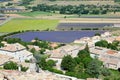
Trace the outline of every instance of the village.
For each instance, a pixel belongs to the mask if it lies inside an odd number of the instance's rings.
[[[120,80],[120,0],[0,0],[0,80]]]
[[[120,54],[119,50],[114,50],[103,47],[95,46],[95,43],[101,40],[105,40],[111,43],[114,41],[120,41],[120,35],[118,36],[113,36],[110,31],[109,33],[108,31],[98,36],[98,35],[91,37],[84,37],[80,39],[76,40],[71,44],[67,44],[57,48],[57,49],[50,50],[46,49],[44,52],[44,54],[49,55],[49,57],[47,57],[47,60],[54,60],[56,63],[57,64],[53,67],[59,70],[63,70],[61,68],[61,64],[63,57],[69,55],[73,57],[73,58],[77,56],[79,51],[84,49],[87,44],[88,46],[90,51],[90,55],[92,58],[96,58],[96,57],[101,61],[103,62],[103,66],[110,69],[119,70],[120,68]],[[3,77],[3,78],[8,77],[5,79],[10,80],[12,80],[13,77],[15,80],[19,80],[23,79],[26,80],[31,78],[28,76],[31,76],[35,74],[39,76],[40,75],[46,76],[48,75],[43,75],[46,74],[47,74],[55,77],[50,77],[50,79],[48,80],[52,80],[57,77],[55,80],[59,80],[58,79],[58,77],[62,78],[60,80],[64,78],[64,80],[79,80],[79,79],[72,77],[74,78],[68,77],[70,76],[66,76],[60,75],[55,73],[55,74],[48,71],[48,72],[45,71],[41,69],[38,70],[39,73],[37,73],[38,66],[37,68],[36,65],[34,58],[33,53],[29,51],[30,47],[31,49],[33,48],[38,51],[40,50],[39,46],[32,45],[28,45],[29,50],[28,48],[27,50],[25,46],[24,46],[19,43],[10,44],[5,41],[1,41],[2,44],[4,44],[4,46],[0,48],[0,66],[3,67],[5,63],[12,61],[18,63],[16,64],[21,65],[27,67],[29,67],[28,68],[27,72],[21,72],[21,68],[19,66],[18,71],[10,71],[12,73],[10,79],[7,79],[10,74],[9,75],[9,71],[6,70],[2,70],[1,73],[2,73],[1,75],[6,77]],[[53,47],[56,47],[57,43],[54,43],[50,45]],[[30,63],[26,62],[27,61],[31,61],[29,60],[34,60]],[[17,78],[17,75],[19,75],[20,79]],[[26,77],[24,76],[21,75],[24,74],[26,74]],[[16,77],[12,76],[15,74],[16,74]],[[36,40],[32,40],[33,43]],[[38,80],[36,76],[34,79],[36,79]],[[87,80],[93,80],[88,78]],[[43,80],[42,77],[41,78],[40,76],[41,80]],[[99,80],[97,79],[93,79],[95,80]],[[47,80],[49,79],[44,79]],[[41,73],[45,73],[43,74]],[[32,78],[31,80],[33,80]],[[82,80],[81,78],[80,80]],[[2,80],[2,77],[1,79]]]

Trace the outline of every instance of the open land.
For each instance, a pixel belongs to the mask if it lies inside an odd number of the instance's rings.
[[[49,28],[50,30],[54,30],[57,25],[58,21],[59,20],[47,20],[33,19],[14,19],[10,21],[0,27],[0,32],[12,32],[17,31],[32,30],[45,30]]]

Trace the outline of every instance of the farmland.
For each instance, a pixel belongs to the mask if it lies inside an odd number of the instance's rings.
[[[18,31],[33,30],[44,30],[48,29],[53,30],[55,29],[59,21],[57,20],[47,20],[33,19],[14,19],[10,21],[0,27],[0,32],[13,32]]]
[[[71,29],[75,29],[86,28],[102,28],[107,27],[111,27],[115,24],[109,23],[60,23],[57,28],[57,29],[61,30],[65,29],[64,30],[68,29],[67,30]]]
[[[59,0],[55,1],[43,0],[34,0],[33,3],[33,5],[42,4],[55,5],[55,4],[60,5],[78,5],[83,4],[87,5],[90,4],[88,5],[92,4],[97,5],[99,3],[101,5],[112,5],[116,4],[116,2],[115,4],[113,0],[108,1],[102,0],[103,1],[99,0],[93,1],[95,0],[91,1],[93,0],[73,0],[75,1],[71,0]]]
[[[42,31],[40,32],[28,32],[17,34],[11,36],[9,37],[16,38],[20,38],[24,41],[30,41],[37,37],[38,38],[41,40],[45,40],[53,42],[54,42],[69,43],[75,41],[73,40],[79,39],[83,37],[90,37],[95,35],[95,33],[102,33],[106,31]]]

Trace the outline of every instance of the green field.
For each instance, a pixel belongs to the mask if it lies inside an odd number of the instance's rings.
[[[50,30],[54,30],[56,27],[59,21],[57,20],[47,20],[33,19],[14,19],[1,26],[0,27],[0,32],[12,32],[16,31],[29,30],[45,30],[49,28]]]

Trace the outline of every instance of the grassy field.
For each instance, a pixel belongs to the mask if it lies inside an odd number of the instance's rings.
[[[49,28],[50,30],[54,30],[56,27],[59,21],[57,20],[47,20],[33,19],[14,19],[5,24],[1,26],[0,27],[0,32],[12,32],[16,31],[29,30],[45,30]]]

